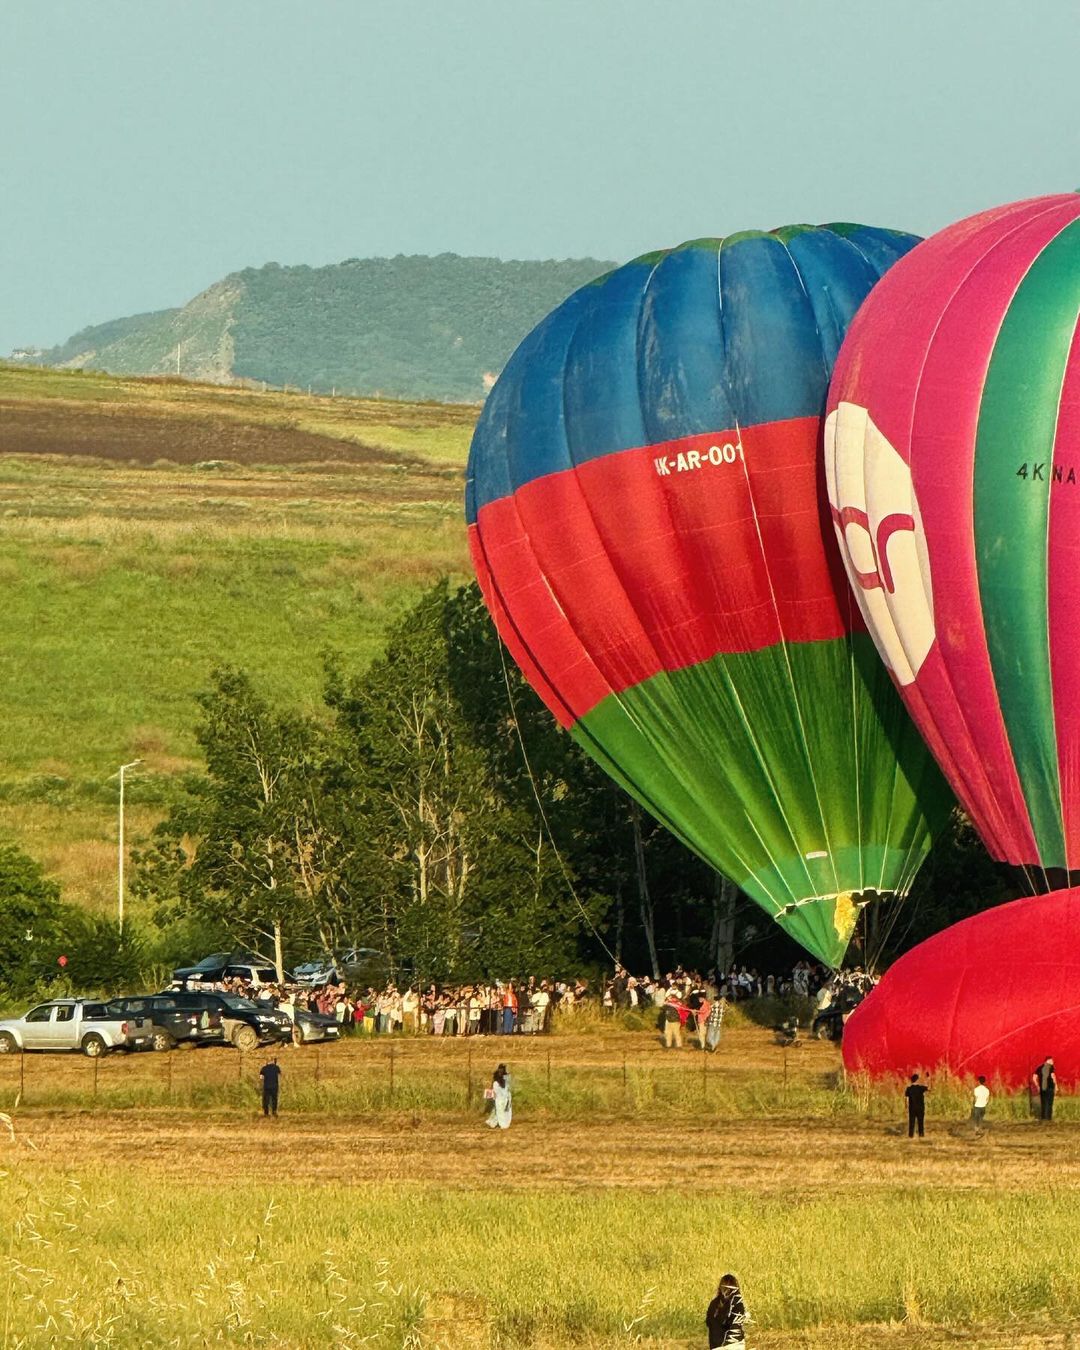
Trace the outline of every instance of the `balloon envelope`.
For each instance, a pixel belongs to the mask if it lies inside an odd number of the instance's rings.
[[[1061,1083],[1080,1081],[1080,890],[1072,888],[999,906],[960,922],[915,947],[895,962],[865,1001],[853,1012],[844,1029],[843,1056],[849,1071],[865,1070],[876,1076],[945,1068],[957,1075],[983,1075],[1011,1086],[1024,1086],[1036,1065],[1053,1056]]]
[[[1072,871],[1080,867],[1080,313],[1080,196],[1068,194],[1006,205],[951,226],[908,253],[869,298],[850,328],[831,383],[825,445],[830,502],[844,560],[864,616],[918,726],[993,856],[1016,865]]]
[[[557,718],[623,786],[699,855],[733,880],[822,961],[839,962],[862,902],[873,892],[904,892],[928,845],[928,818],[943,809],[945,790],[873,650],[846,584],[828,527],[820,461],[821,426],[829,373],[850,319],[880,275],[915,244],[915,237],[856,225],[832,225],[700,240],[635,260],[574,294],[523,341],[490,394],[473,439],[466,485],[472,559],[487,603],[512,656]]]

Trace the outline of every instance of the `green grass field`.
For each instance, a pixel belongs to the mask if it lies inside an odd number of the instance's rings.
[[[473,408],[326,398],[61,372],[0,368],[0,580],[5,600],[0,679],[5,734],[0,745],[0,831],[34,852],[64,884],[67,897],[97,908],[110,903],[115,769],[138,757],[144,766],[131,781],[131,839],[136,843],[156,817],[163,779],[193,763],[194,696],[219,661],[244,665],[270,697],[303,709],[317,704],[323,651],[332,647],[357,666],[378,653],[387,623],[437,577],[469,575],[461,503],[464,462],[475,416]]]

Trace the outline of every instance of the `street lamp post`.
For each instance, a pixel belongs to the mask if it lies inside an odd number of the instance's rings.
[[[118,931],[122,935],[124,923],[124,875],[125,853],[124,826],[125,772],[143,762],[139,759],[123,765],[119,769],[119,819],[118,842]]]

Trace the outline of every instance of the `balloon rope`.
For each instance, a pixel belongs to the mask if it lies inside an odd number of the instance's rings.
[[[555,841],[539,789],[530,762],[517,714],[511,687],[505,652],[505,645],[500,634],[497,638],[504,681],[506,689],[509,709],[524,763],[534,795],[541,820],[549,842],[558,862],[568,890],[597,941],[613,964],[617,964],[616,957],[605,941],[579,897],[564,858]]]

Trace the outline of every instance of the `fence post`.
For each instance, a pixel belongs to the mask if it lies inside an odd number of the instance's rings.
[[[702,1057],[702,1074],[703,1078],[702,1087],[702,1097],[703,1105],[707,1105],[708,1099],[708,1052],[703,1050]]]
[[[165,1051],[167,1070],[167,1095],[170,1102],[172,1101],[173,1089],[173,1066],[172,1059],[174,1051],[170,1050]]]
[[[25,1104],[24,1100],[25,1088],[25,1063],[26,1057],[25,1052],[20,1052],[19,1063],[19,1100],[21,1104]]]
[[[238,1083],[243,1083],[243,1066],[244,1052],[238,1049],[237,1055],[238,1075],[237,1079]]]
[[[317,1044],[315,1052],[315,1082],[317,1086],[321,1083],[321,1047]]]
[[[551,1052],[550,1045],[547,1049],[546,1060],[546,1083],[548,1100],[550,1105],[551,1091]]]
[[[467,1052],[467,1076],[466,1107],[471,1106],[472,1092],[472,1046],[470,1041]]]
[[[622,1077],[623,1089],[624,1107],[628,1102],[628,1087],[627,1064],[626,1056],[624,1053],[622,1064]]]
[[[389,1100],[393,1102],[395,1087],[395,1049],[392,1042],[389,1048]]]
[[[93,1084],[92,1091],[93,1099],[96,1103],[98,1095],[98,1072],[100,1055],[95,1055],[92,1060],[93,1072],[92,1076],[93,1080]]]
[[[785,1109],[787,1105],[788,1085],[788,1051],[785,1046],[783,1057],[783,1100]]]

